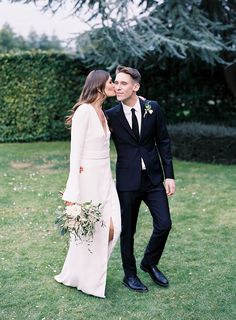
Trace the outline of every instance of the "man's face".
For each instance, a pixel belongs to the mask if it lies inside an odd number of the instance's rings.
[[[124,73],[121,72],[117,74],[114,82],[116,95],[118,101],[124,101],[136,95],[136,93],[138,90],[140,86],[138,83],[134,82],[131,76],[125,73]]]

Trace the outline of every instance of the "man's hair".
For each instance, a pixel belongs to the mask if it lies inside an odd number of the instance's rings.
[[[142,82],[141,81],[141,76],[138,70],[130,67],[127,67],[119,65],[118,67],[117,65],[116,72],[116,76],[119,73],[124,73],[130,75],[133,80],[138,83]]]

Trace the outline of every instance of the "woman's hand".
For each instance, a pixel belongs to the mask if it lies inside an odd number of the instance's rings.
[[[64,202],[66,206],[71,206],[75,204],[75,203],[67,201]]]
[[[66,206],[71,206],[75,204],[75,203],[67,201],[64,202]],[[81,165],[80,167],[80,172],[81,174],[84,170],[84,169]]]

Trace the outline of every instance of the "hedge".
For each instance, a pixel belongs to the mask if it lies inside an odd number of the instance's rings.
[[[211,163],[236,164],[236,128],[213,125],[206,125],[199,123],[181,123],[183,124],[169,125],[168,128],[172,143],[172,148],[173,156],[180,159],[190,161],[195,161]]]
[[[0,142],[16,142],[60,140],[69,139],[70,131],[66,129],[64,123],[65,117],[79,96],[86,75],[88,71],[74,55],[51,52],[34,52],[17,53],[0,55]],[[143,78],[141,94],[148,98],[157,99],[161,106],[165,111],[166,117],[169,123],[179,120],[198,120],[202,118],[205,122],[218,121],[235,123],[235,107],[233,97],[222,85],[223,81],[214,86],[209,85],[219,80],[211,77],[210,82],[199,90],[200,79],[186,79],[179,82],[177,76],[166,70],[157,74],[152,70],[148,72],[142,71]],[[184,123],[180,124],[169,125],[169,130],[172,140],[174,156],[181,159],[230,164],[236,164],[236,129],[217,125],[204,125],[200,123]],[[105,107],[110,107],[114,99],[107,101]],[[163,76],[169,74],[169,78],[163,81]],[[198,85],[194,88],[194,83]],[[176,89],[173,84],[177,84]],[[182,87],[177,85],[181,83]]]
[[[65,116],[79,97],[81,87],[85,79],[86,71],[80,62],[75,56],[71,55],[53,52],[28,52],[17,54],[8,54],[0,55],[0,142],[13,142],[45,140],[60,140],[68,138],[70,133],[64,126],[64,120]]]
[[[224,66],[218,65],[214,67],[208,66],[200,62],[195,59],[192,63],[188,65],[184,62],[177,61],[173,59],[169,61],[165,70],[154,68],[148,70],[140,69],[142,76],[141,90],[140,92],[143,96],[153,100],[157,100],[165,111],[168,122],[174,124],[184,122],[198,122],[210,124],[218,124],[228,126],[236,126],[236,100],[229,88],[226,81],[224,73]]]

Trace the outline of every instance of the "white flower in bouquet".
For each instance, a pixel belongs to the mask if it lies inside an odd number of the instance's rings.
[[[81,214],[81,206],[77,204],[73,204],[75,205],[67,206],[66,205],[65,211],[66,209],[66,214],[71,217],[74,218],[75,218],[79,215]]]
[[[86,202],[82,204],[75,204],[70,206],[66,206],[63,211],[57,211],[57,217],[55,222],[58,226],[61,232],[61,236],[67,234],[68,232],[74,235],[76,239],[78,238],[82,241],[91,241],[93,237],[97,223],[104,227],[104,221],[103,223],[101,209],[102,204],[100,203],[97,205],[92,204],[92,201],[89,202]]]

